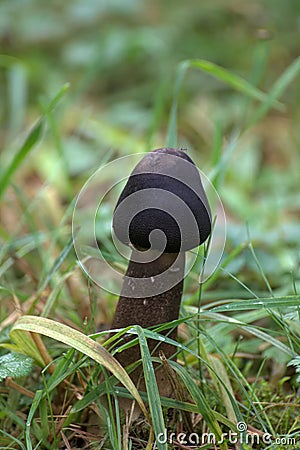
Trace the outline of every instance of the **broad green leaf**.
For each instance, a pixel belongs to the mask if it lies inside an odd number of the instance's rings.
[[[138,391],[129,376],[119,362],[105,349],[101,345],[94,341],[89,337],[78,331],[70,327],[52,320],[43,317],[29,316],[30,315],[20,317],[11,330],[11,338],[14,340],[25,332],[32,332],[41,334],[50,337],[71,347],[88,356],[98,363],[105,367],[124,385],[136,400],[145,416],[149,419],[147,411]]]
[[[8,353],[1,357],[0,358],[0,382],[4,380],[5,378],[9,377],[13,378],[17,378],[29,375],[31,373],[33,364],[33,359],[29,357],[19,353]]]

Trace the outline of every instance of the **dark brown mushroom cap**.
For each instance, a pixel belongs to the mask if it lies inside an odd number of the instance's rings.
[[[118,239],[125,244],[144,249],[155,248],[161,249],[161,233],[158,237],[156,246],[156,234],[152,234],[152,240],[150,234],[156,230],[160,230],[165,236],[163,252],[176,253],[197,247],[205,241],[211,232],[211,214],[207,198],[202,185],[199,172],[191,158],[182,150],[167,148],[162,148],[150,152],[140,161],[132,172],[119,198],[114,212],[113,223],[113,229]]]

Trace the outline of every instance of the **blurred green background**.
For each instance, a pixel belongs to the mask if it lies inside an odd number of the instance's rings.
[[[102,163],[119,156],[164,146],[178,67],[180,61],[197,58],[205,59],[221,66],[268,93],[278,78],[298,55],[300,36],[300,3],[295,0],[285,2],[278,0],[244,2],[239,0],[225,1],[141,1],[127,0],[97,1],[66,1],[2,0],[0,4],[1,85],[0,97],[2,168],[9,164],[29,129],[63,85],[68,82],[71,86],[53,115],[49,116],[45,134],[38,148],[29,153],[16,173],[14,181],[30,199],[44,186],[52,189],[52,212],[58,221],[64,206],[73,199],[88,176]],[[183,81],[178,100],[178,146],[187,147],[198,165],[213,179],[225,206],[228,222],[228,243],[233,247],[247,238],[246,222],[253,238],[258,240],[261,256],[276,285],[279,281],[278,274],[284,276],[298,268],[299,219],[300,201],[299,191],[300,93],[299,76],[287,85],[279,100],[286,106],[279,111],[273,108],[250,128],[246,125],[260,105],[225,83],[202,71],[189,69]],[[4,228],[13,231],[19,213],[6,212]],[[230,269],[237,271],[248,261],[241,256]]]

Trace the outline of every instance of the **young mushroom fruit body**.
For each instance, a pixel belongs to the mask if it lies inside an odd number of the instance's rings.
[[[118,200],[113,216],[113,231],[120,242],[131,247],[132,252],[112,324],[112,328],[121,328],[133,325],[139,325],[146,328],[178,319],[185,272],[185,259],[186,252],[199,246],[207,239],[211,231],[211,214],[207,198],[202,185],[199,172],[192,160],[184,151],[171,148],[161,148],[148,153],[137,165],[132,172]],[[153,356],[158,356],[158,352],[162,351],[168,359],[176,352],[174,346],[168,343],[151,340],[147,342]],[[118,360],[125,366],[140,359],[139,345],[137,345],[117,354]],[[171,396],[171,387],[167,382],[163,367],[156,372],[158,385],[161,395]],[[131,375],[133,381],[137,383],[142,371],[138,368]],[[176,326],[167,336],[176,340],[177,331]]]

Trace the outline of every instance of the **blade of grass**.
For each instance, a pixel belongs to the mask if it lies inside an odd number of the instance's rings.
[[[180,401],[176,399],[164,397],[160,397],[161,405],[169,409],[180,410],[189,412],[198,413],[198,406],[192,403],[184,402]],[[99,387],[97,387],[83,398],[83,399],[78,402],[79,411],[85,408],[89,404],[93,401],[95,401],[91,398],[96,399],[100,391]],[[235,423],[234,423],[221,414],[214,410],[215,419],[227,426],[231,430],[236,432],[237,430]],[[114,389],[117,394],[123,397],[128,398],[132,398],[132,397],[125,388],[119,386],[115,386]],[[141,391],[141,396],[144,401],[148,402],[147,394],[142,392]],[[89,403],[84,401],[90,394]],[[155,360],[160,361],[156,357]],[[75,407],[77,411],[77,408],[76,403]]]
[[[70,252],[73,248],[73,237],[71,237],[66,244],[59,255],[58,255],[44,280],[42,280],[39,290],[40,291],[44,290],[50,281],[53,277],[53,276],[58,270]],[[44,311],[43,314],[45,316],[47,315],[48,311]]]
[[[259,121],[266,114],[270,108],[274,103],[283,93],[286,89],[289,84],[299,75],[300,71],[300,56],[292,62],[277,80],[274,84],[266,98],[250,120],[247,126],[249,128]]]
[[[226,268],[236,257],[242,253],[245,248],[247,244],[246,245],[243,241],[242,243],[232,250],[221,263],[219,267],[216,270],[211,276],[205,283],[203,286],[203,291],[207,290],[215,281],[219,276],[221,270]]]
[[[189,391],[192,397],[197,405],[198,409],[198,413],[202,415],[208,426],[210,430],[214,434],[217,441],[221,442],[222,436],[222,431],[216,418],[213,411],[207,401],[205,397],[199,388],[195,383],[193,379],[189,374],[186,369],[182,367],[177,363],[173,361],[169,361],[169,363],[176,371]],[[220,444],[220,449],[228,449],[227,444],[224,442]]]
[[[275,434],[273,429],[267,413],[258,398],[255,391],[252,388],[244,374],[238,367],[234,362],[228,355],[226,351],[223,350],[212,337],[209,333],[203,333],[207,338],[217,354],[221,356],[229,371],[232,375],[239,386],[243,394],[251,406],[253,413],[256,417],[264,431],[267,432],[267,425],[271,431],[271,434]],[[251,409],[247,407],[246,411],[248,415]],[[263,418],[261,416],[264,416],[264,421]]]
[[[234,399],[231,394],[230,390],[228,390],[228,386],[225,384],[223,380],[210,364],[208,360],[203,359],[200,355],[189,348],[165,336],[161,336],[155,332],[148,330],[142,330],[146,338],[154,340],[162,340],[175,346],[193,355],[203,363],[204,363],[210,372],[214,374],[217,379],[219,383],[227,394],[231,401],[232,406],[236,417],[241,421],[241,416],[239,412]],[[198,404],[197,402],[198,408],[202,401],[203,402],[207,402],[201,391],[199,389]],[[138,334],[136,327],[132,327],[131,329],[126,332],[133,334]],[[204,407],[204,411],[198,409],[198,412],[201,412],[201,414],[206,414],[205,406],[209,409],[209,405],[205,403]],[[196,392],[192,392],[186,384],[186,379],[183,381],[190,392],[195,401],[194,393]],[[153,361],[157,361],[160,362],[159,358],[153,358]],[[211,416],[207,416],[208,420],[212,420]],[[195,382],[191,378],[187,373],[187,377],[189,376],[193,383]],[[217,430],[213,429],[211,430],[214,432]],[[183,368],[182,370],[187,371]],[[168,362],[171,363],[171,361]],[[215,416],[216,421],[217,420]]]
[[[248,223],[247,225],[247,229],[248,243],[249,241],[248,247],[260,273],[264,281],[271,296],[273,296],[273,294],[271,286],[269,282],[261,264],[255,252],[250,236],[250,231]]]
[[[24,331],[41,334],[50,337],[71,347],[86,355],[112,372],[115,376],[131,393],[139,405],[146,418],[149,419],[147,411],[143,402],[136,388],[125,370],[117,360],[105,349],[101,345],[82,333],[65,325],[46,318],[33,316],[21,316],[13,327],[10,334],[13,340],[19,339],[24,335]]]
[[[193,59],[183,61],[178,65],[177,74],[175,81],[173,97],[173,102],[171,108],[169,123],[167,134],[166,143],[167,147],[177,147],[177,122],[178,102],[180,91],[185,74],[189,68],[196,68],[207,74],[211,75],[220,81],[226,84],[232,88],[248,97],[264,103],[268,108],[273,107],[281,111],[284,111],[284,105],[277,100],[278,95],[271,96],[261,91],[241,76],[237,75],[226,69],[210,61],[201,59]],[[296,67],[293,72],[293,73],[297,71]]]
[[[37,122],[29,133],[23,144],[14,156],[11,162],[8,166],[3,172],[0,181],[0,200],[8,186],[13,175],[26,157],[39,141],[41,139],[44,127],[45,119],[45,115],[43,115]],[[69,84],[65,84],[58,93],[49,104],[48,109],[50,111],[55,108],[58,102],[69,88]]]
[[[108,433],[111,444],[113,448],[117,450],[121,450],[122,442],[120,428],[120,420],[118,402],[108,375],[104,369],[103,374],[105,379],[104,382],[104,386],[105,392],[111,394],[113,392],[114,408],[112,402],[111,395],[107,395],[107,409],[104,413],[108,429]],[[115,420],[113,419],[115,415]]]
[[[43,121],[41,118],[34,126],[30,132],[24,143],[17,152],[14,157],[9,166],[4,171],[0,180],[0,199],[1,199],[5,191],[8,186],[13,175],[25,158],[41,138],[43,130]]]
[[[4,430],[0,430],[0,434],[1,434],[12,440],[14,443],[18,445],[21,450],[26,450],[25,446],[20,440],[15,437],[10,433],[5,432]],[[9,449],[9,447],[1,447],[4,448]],[[10,448],[14,448],[16,447],[12,447]]]
[[[173,101],[171,109],[168,129],[167,133],[166,146],[168,147],[175,148],[177,145],[177,120],[178,100],[181,87],[185,74],[189,66],[189,61],[185,61],[180,63],[178,67],[177,74],[175,81],[174,91],[173,96]]]
[[[223,312],[227,311],[230,312],[246,310],[250,309],[273,308],[280,308],[295,307],[299,306],[300,295],[292,295],[288,296],[253,299],[235,301],[235,302],[223,305],[218,306],[211,309],[212,312]]]
[[[43,390],[37,390],[29,411],[26,422],[25,435],[26,450],[32,450],[32,442],[30,432],[31,428],[31,424],[33,420],[35,413],[38,408],[41,401],[43,397]]]
[[[243,419],[239,411],[234,398],[231,393],[226,384],[223,380],[211,365],[209,361],[202,358],[200,355],[189,348],[171,339],[166,336],[161,336],[157,333],[154,332],[147,329],[148,330],[142,330],[146,338],[154,340],[163,340],[163,341],[171,344],[175,347],[177,347],[185,351],[194,356],[203,363],[204,363],[210,372],[210,373],[214,375],[218,382],[218,385],[221,386],[224,391],[227,395],[228,400],[230,400],[232,407],[232,409],[239,421]],[[132,329],[127,330],[128,333],[137,334],[136,326],[131,328]],[[153,358],[153,361],[161,362],[159,358]],[[164,328],[167,324],[163,324],[160,328]],[[136,343],[136,339],[131,341]],[[220,421],[224,424],[224,419]]]
[[[246,80],[240,76],[235,74],[228,70],[216,64],[206,60],[198,59],[193,59],[188,61],[188,66],[197,68],[201,70],[206,73],[210,74],[219,80],[223,82],[239,92],[253,99],[263,102],[268,99],[268,95],[258,89]],[[280,110],[284,108],[283,104],[273,99],[273,106]]]
[[[253,64],[251,72],[249,76],[249,80],[253,86],[257,87],[262,78],[265,71],[267,65],[267,61],[270,53],[270,43],[267,41],[259,41],[254,51],[253,60]],[[247,121],[247,116],[249,108],[251,104],[251,99],[247,96],[242,102],[241,113],[240,115],[242,120],[238,123],[244,124],[242,126],[243,130]]]
[[[297,355],[292,349],[269,334],[255,326],[248,325],[244,323],[240,322],[232,317],[227,318],[230,323],[245,330],[251,334],[264,341],[269,343],[276,348],[290,356],[293,357]],[[208,317],[212,320],[218,320],[218,315],[220,319],[224,321],[226,316],[219,315],[220,314],[213,312],[209,313],[205,313],[207,317]]]
[[[59,128],[58,123],[60,123],[60,118],[56,119],[56,117],[53,111],[49,109],[47,105],[44,101],[40,101],[41,107],[45,117],[45,121],[47,124],[47,128],[50,130],[55,148],[56,150],[58,159],[62,167],[61,173],[63,177],[62,185],[65,191],[65,195],[71,198],[72,196],[72,189],[71,184],[69,178],[69,171],[68,162],[64,150],[62,137]]]
[[[212,169],[208,175],[209,180],[217,187],[219,188],[223,179],[224,179],[227,169],[227,168],[230,163],[233,153],[236,148],[239,139],[241,134],[240,130],[234,130],[229,137],[225,146],[222,150],[222,154],[221,157],[216,165],[214,165]]]
[[[148,130],[146,134],[144,147],[147,152],[150,148],[154,148],[155,136],[158,131],[159,131],[164,119],[166,101],[166,97],[169,91],[169,76],[167,79],[163,79],[158,85],[155,93],[152,111],[152,118],[150,122]]]
[[[24,120],[26,107],[27,89],[27,77],[25,65],[21,63],[17,63],[12,65],[8,73],[8,88],[10,113],[9,124],[9,136],[13,136],[17,134],[20,130],[22,126]]]
[[[220,377],[223,381],[227,388],[227,391],[220,382],[214,376],[214,383],[216,387],[217,387],[219,391],[224,404],[227,415],[230,421],[237,424],[238,420],[235,411],[232,405],[232,399],[234,399],[234,393],[228,376],[224,366],[221,360],[217,357],[213,355],[209,355],[208,358],[211,365],[214,369],[216,373],[218,373]],[[231,394],[231,398],[229,397],[228,392]]]
[[[210,333],[212,337],[218,336],[222,336],[230,332],[234,326],[236,328],[236,324],[235,320],[248,325],[254,322],[265,318],[269,315],[267,309],[260,310],[248,311],[244,313],[234,315],[234,321],[231,321],[231,317],[226,315],[222,316],[224,319],[223,321],[220,317],[220,314],[217,318],[217,313],[207,313],[203,309],[201,312],[201,321],[207,321],[216,320],[216,324],[212,325],[210,328]]]
[[[70,87],[70,83],[66,82],[68,83],[65,83],[54,97],[49,103],[48,108],[47,108],[49,113],[50,112],[56,107],[58,103],[65,94],[69,89]]]
[[[165,426],[161,403],[157,383],[149,349],[147,344],[147,340],[143,329],[139,326],[135,326],[136,331],[138,335],[139,339],[141,353],[141,357],[143,365],[143,370],[144,376],[147,392],[149,404],[152,420],[154,432],[157,438],[160,433],[164,433]],[[167,443],[161,443],[158,438],[157,442],[157,446],[158,450],[167,450]]]

